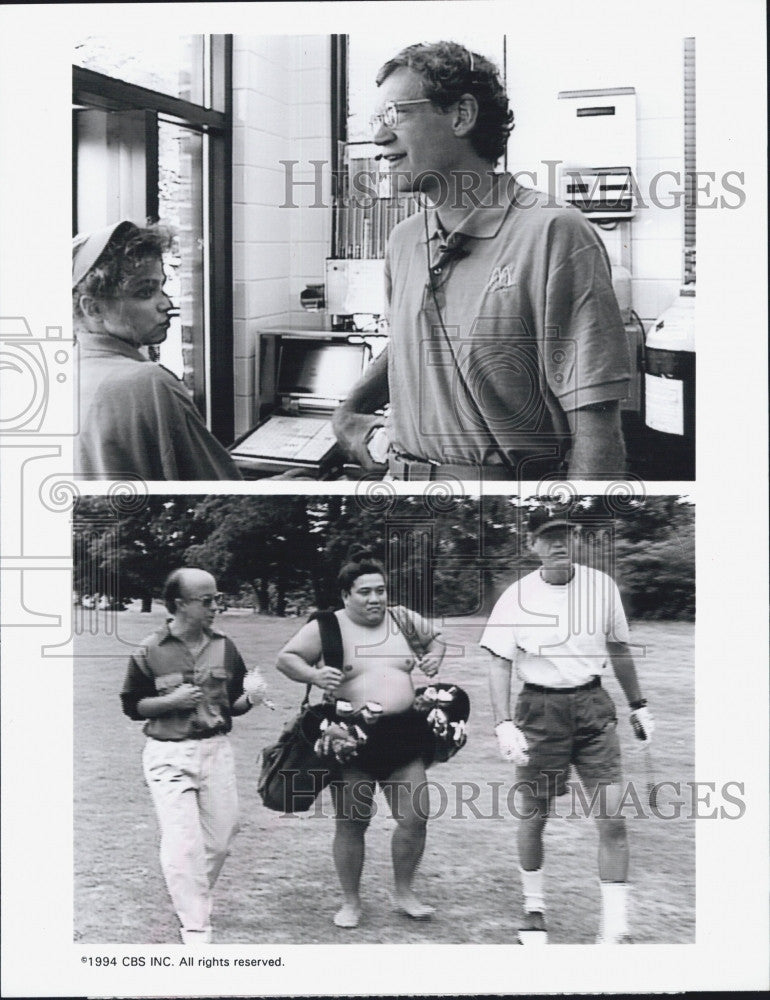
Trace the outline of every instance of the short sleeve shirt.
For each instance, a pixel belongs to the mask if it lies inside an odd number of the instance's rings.
[[[573,577],[566,585],[553,585],[543,581],[539,570],[526,575],[509,587],[498,600],[490,616],[480,644],[496,655],[515,662],[520,677],[526,682],[551,687],[567,687],[581,685],[602,674],[607,664],[607,641],[628,643],[629,629],[616,583],[606,574],[587,566],[575,564]]]
[[[389,325],[388,370],[391,411],[389,429],[394,449],[408,456],[436,461],[486,464],[502,451],[509,463],[527,456],[551,456],[556,469],[570,440],[567,413],[590,404],[620,400],[627,396],[630,372],[627,338],[612,284],[609,263],[603,243],[578,209],[557,204],[545,194],[521,187],[510,174],[500,174],[493,190],[446,239],[448,245],[459,244],[465,255],[451,260],[428,278],[427,256],[436,267],[441,239],[434,212],[426,216],[421,212],[406,219],[391,234],[385,265],[386,300]]]
[[[183,683],[193,683],[202,689],[203,699],[195,708],[173,711],[146,721],[143,732],[154,739],[175,741],[199,738],[229,732],[232,726],[231,705],[243,692],[245,665],[233,642],[225,635],[214,629],[206,631],[207,642],[195,657],[188,646],[165,625],[144,639],[138,650],[130,657],[121,694],[124,713],[136,721],[144,717],[138,714],[137,705],[143,698],[167,694]]]
[[[93,477],[118,479],[127,476],[138,476],[146,480],[214,480],[242,478],[228,452],[210,433],[178,379],[166,369],[145,359],[135,347],[114,337],[86,334],[80,340],[80,369],[79,414],[80,432],[75,441],[76,473]]]

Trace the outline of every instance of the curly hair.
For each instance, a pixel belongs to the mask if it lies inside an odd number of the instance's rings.
[[[171,246],[173,233],[168,227],[156,224],[144,228],[134,227],[118,232],[112,237],[94,265],[74,289],[72,294],[73,314],[76,318],[82,317],[80,297],[87,294],[102,300],[119,297],[134,274],[148,259],[160,259]]]
[[[356,580],[363,575],[374,574],[379,574],[387,581],[387,574],[383,565],[370,550],[361,546],[353,545],[350,549],[345,563],[341,568],[338,575],[337,582],[340,592],[348,594]]]
[[[474,96],[478,104],[478,120],[469,137],[474,150],[485,160],[494,164],[504,155],[508,138],[514,127],[514,117],[497,67],[489,60],[457,43],[443,41],[434,43],[418,43],[405,48],[381,67],[376,78],[377,87],[398,68],[408,68],[422,77],[424,95],[444,111],[467,93]]]

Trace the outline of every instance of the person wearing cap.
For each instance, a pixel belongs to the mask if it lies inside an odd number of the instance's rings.
[[[428,797],[414,791],[426,787],[426,763],[432,760],[434,741],[425,717],[414,708],[415,692],[411,674],[416,665],[428,677],[436,676],[446,649],[430,622],[408,609],[392,609],[407,616],[422,653],[418,658],[399,627],[395,629],[388,611],[385,568],[366,551],[353,551],[337,577],[344,607],[335,613],[340,629],[343,651],[343,670],[324,664],[321,634],[317,620],[308,622],[280,651],[276,668],[296,683],[317,685],[339,707],[342,699],[355,713],[371,701],[382,707],[382,717],[371,727],[367,744],[341,766],[340,777],[331,786],[335,809],[334,862],[343,895],[343,904],[334,917],[336,927],[350,929],[359,925],[362,909],[359,891],[364,859],[365,835],[373,813],[375,784],[381,785],[396,823],[390,848],[394,872],[394,901],[397,911],[415,920],[429,920],[435,909],[418,898],[412,884],[425,847]]]
[[[523,187],[511,174],[494,172],[514,124],[499,72],[489,60],[453,42],[411,45],[383,65],[377,76],[381,102],[372,120],[375,141],[401,195],[420,194],[430,205],[397,225],[390,235],[385,260],[385,312],[390,331],[388,344],[332,417],[342,447],[367,471],[387,472],[393,479],[533,479],[565,469],[574,477],[623,473],[625,460],[619,408],[628,391],[631,361],[624,327],[613,289],[608,255],[598,234],[577,208],[560,205],[553,196]],[[389,403],[388,417],[377,415]]]
[[[160,364],[151,363],[140,350],[166,340],[173,304],[164,291],[165,276],[161,259],[167,242],[159,228],[141,228],[126,220],[92,233],[78,235],[73,241],[73,318],[80,349],[79,433],[75,442],[75,473],[90,478],[140,477],[145,480],[213,480],[242,478],[228,452],[209,432],[180,380]]]
[[[602,914],[597,943],[631,943],[627,914],[629,851],[625,819],[618,813],[624,786],[615,705],[601,683],[609,661],[630,707],[630,719],[636,738],[647,742],[655,727],[641,690],[629,644],[629,630],[618,589],[611,577],[590,566],[572,561],[573,525],[569,520],[536,510],[530,521],[529,545],[542,565],[508,587],[495,604],[480,642],[492,655],[489,679],[496,734],[502,758],[516,765],[517,843],[525,910],[518,935],[521,944],[546,943],[543,834],[552,798],[565,793],[570,767],[574,765],[596,819],[599,836],[599,868]],[[522,684],[511,713],[514,668]]]

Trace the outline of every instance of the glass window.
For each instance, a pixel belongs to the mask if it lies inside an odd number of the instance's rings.
[[[205,68],[206,60],[206,35],[161,35],[144,32],[142,33],[99,36],[88,36],[76,42],[74,64],[88,69],[174,97],[207,107],[213,106],[208,99]]]
[[[158,360],[180,378],[215,435],[226,445],[233,441],[233,401],[231,392],[233,365],[232,353],[231,268],[228,251],[231,241],[230,135],[232,126],[229,105],[231,42],[230,36],[179,36],[147,39],[118,35],[84,38],[77,45],[73,75],[73,232],[87,232],[123,218],[142,224],[149,219],[170,226],[175,234],[172,251],[165,260],[168,293],[178,311],[163,345],[148,349],[151,360]],[[216,92],[226,110],[211,108],[208,94]],[[203,74],[203,65],[211,66],[211,74]]]
[[[205,359],[204,331],[204,210],[202,185],[203,169],[203,136],[195,131],[160,119],[158,125],[158,213],[160,220],[174,228],[176,235],[172,254],[166,259],[167,291],[180,314],[172,319],[167,339],[159,348],[159,360],[180,378],[199,404],[206,402],[200,397],[203,380],[196,376],[196,361],[199,366]]]

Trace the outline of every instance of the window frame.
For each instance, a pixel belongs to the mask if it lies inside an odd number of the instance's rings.
[[[205,360],[204,388],[195,392],[195,401],[205,420],[208,411],[212,433],[222,444],[229,445],[234,439],[234,385],[232,272],[232,35],[210,35],[210,71],[213,102],[225,108],[220,111],[78,66],[73,66],[73,104],[110,111],[136,110],[145,112],[148,156],[145,213],[149,219],[158,217],[157,121],[160,115],[207,137],[207,170],[203,182],[207,190],[209,216],[203,221],[208,243],[208,278],[204,302],[208,324],[208,356]],[[73,141],[72,160],[72,210],[73,234],[77,232],[77,150]],[[203,331],[196,331],[196,337],[203,339]]]

